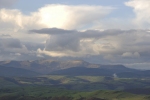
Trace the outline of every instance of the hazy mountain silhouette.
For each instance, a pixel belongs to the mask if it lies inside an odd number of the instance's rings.
[[[23,77],[23,75],[34,76],[30,73],[34,73],[35,75],[38,73],[47,74],[70,75],[91,75],[108,76],[113,76],[115,73],[115,76],[120,77],[134,78],[145,77],[150,77],[150,71],[144,71],[128,68],[122,65],[109,65],[93,64],[86,62],[82,60],[74,60],[66,61],[48,60],[36,60],[34,61],[1,61],[0,64],[1,66],[5,66],[8,68],[2,67],[1,68],[1,72],[0,74],[4,74],[9,76],[13,76],[22,74]],[[10,74],[9,72],[10,70]]]
[[[0,76],[11,77],[28,77],[42,75],[40,74],[39,73],[28,70],[19,68],[8,67],[0,66]]]

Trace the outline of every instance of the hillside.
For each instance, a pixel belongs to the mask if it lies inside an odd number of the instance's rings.
[[[102,91],[104,90],[88,92],[75,91],[67,90],[59,88],[41,87],[35,87],[31,86],[29,87],[12,88],[8,88],[0,89],[0,100],[33,100],[149,100],[150,98],[148,95],[141,95],[133,94],[121,91]]]
[[[55,71],[50,73],[50,74],[55,75],[69,75],[73,76],[82,75],[86,75],[89,76],[87,75],[91,76],[89,75],[94,76],[92,75],[97,76],[113,76],[114,72],[111,71],[106,69],[94,68],[79,67],[73,67],[75,68],[71,68]]]

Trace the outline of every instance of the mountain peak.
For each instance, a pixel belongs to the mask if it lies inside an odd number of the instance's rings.
[[[129,69],[122,65],[104,65],[96,64],[92,64],[83,60],[75,60],[61,61],[57,60],[45,59],[41,59],[43,60],[27,61],[6,61],[0,62],[0,66],[1,65],[8,67],[21,68],[29,70],[34,71],[45,74],[55,71],[65,69],[78,67],[91,68],[97,68],[104,69],[115,70],[119,71],[121,70],[125,70]]]

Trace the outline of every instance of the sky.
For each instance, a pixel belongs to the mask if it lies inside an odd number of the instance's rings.
[[[122,64],[128,67],[140,69],[150,69],[150,14],[150,0],[113,0],[113,2],[109,0],[77,0],[79,1],[71,0],[0,0],[0,61],[9,60],[28,60],[47,59],[68,60],[72,59],[72,60],[76,59],[84,60],[92,63],[103,64]]]

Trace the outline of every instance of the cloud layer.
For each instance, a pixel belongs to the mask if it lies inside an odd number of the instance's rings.
[[[65,56],[80,57],[93,56],[97,56],[97,55],[101,56],[105,59],[113,61],[123,60],[119,62],[130,62],[131,60],[140,61],[144,61],[145,59],[149,59],[150,55],[149,48],[150,50],[150,41],[149,43],[150,35],[149,30],[103,30],[105,31],[95,30],[80,31],[68,30],[58,29],[48,28],[50,29],[32,30],[33,31],[42,34],[50,34],[50,36],[47,40],[45,45],[45,49],[41,50],[40,48],[37,52],[41,53],[52,56]]]
[[[118,63],[125,64],[129,66],[135,66],[138,64],[147,66],[149,64],[150,54],[150,32],[147,28],[149,27],[150,22],[149,9],[150,5],[150,1],[146,0],[131,0],[125,3],[125,6],[132,7],[135,14],[135,19],[130,19],[133,27],[136,28],[145,28],[143,29],[131,29],[132,27],[129,30],[113,29],[117,27],[125,28],[119,23],[128,24],[130,23],[124,21],[124,19],[119,19],[113,20],[109,19],[109,14],[113,12],[114,8],[113,7],[101,6],[79,5],[69,5],[53,4],[47,5],[38,9],[38,10],[27,15],[23,13],[17,9],[10,9],[2,8],[8,6],[14,2],[16,2],[12,0],[8,1],[1,0],[0,3],[0,56],[0,60],[24,60],[44,58],[54,58],[67,59],[65,58],[74,59],[82,59],[98,63]]]
[[[90,6],[86,5],[76,6],[58,5],[47,5],[47,6],[40,9],[39,10],[38,14],[39,14],[41,18],[42,18],[41,23],[47,23],[45,24],[49,27],[54,27],[66,29],[78,29],[86,27],[90,26],[88,25],[96,24],[96,22],[101,20],[104,17],[110,13],[110,12],[114,9],[110,7],[96,6]]]
[[[74,30],[69,31],[67,30],[65,29],[87,29],[87,28],[97,24],[96,22],[99,22],[113,10],[114,8],[111,7],[97,6],[82,5],[76,6],[72,5],[68,5],[50,4],[52,5],[47,5],[38,9],[36,12],[32,12],[28,15],[23,14],[20,10],[16,9],[8,9],[4,8],[0,9],[0,27],[1,29],[0,34],[3,35],[9,35],[12,37],[10,38],[2,38],[1,45],[4,45],[0,48],[3,49],[5,46],[6,51],[12,50],[19,45],[16,45],[20,43],[22,49],[24,45],[24,48],[29,52],[27,53],[33,53],[33,56],[39,56],[36,52],[44,48],[44,44],[46,46],[45,49],[49,50],[49,48],[54,47],[55,47],[54,50],[61,51],[59,50],[67,48],[73,51],[79,51],[79,48],[72,48],[75,47],[80,47],[78,42],[80,41],[76,39],[74,39],[76,35],[70,35],[70,40],[75,42],[70,42],[70,44],[65,44],[65,42],[68,42],[67,34],[63,40],[62,39],[63,43],[60,43],[61,41],[56,40],[60,37],[56,36],[50,36],[51,38],[50,40],[48,35],[38,34],[26,34],[29,33],[28,30],[35,29],[46,28],[44,29],[51,27],[62,28],[54,30],[56,29],[51,30],[53,34],[53,32],[58,31],[55,33],[62,34],[63,29],[65,34],[68,31],[68,33],[72,32],[70,33],[74,34],[78,32]],[[22,54],[16,50],[16,53],[15,50],[12,52],[7,52],[7,54],[18,53]],[[53,44],[53,43],[57,42],[58,47],[56,48]],[[12,42],[12,44],[8,44],[12,46],[10,47],[9,48],[7,42]],[[2,54],[5,50],[1,50]],[[48,32],[50,31],[48,30],[44,30]],[[6,4],[8,1],[5,1]],[[14,1],[9,1],[9,2],[13,2]],[[5,42],[3,44],[2,40],[3,41]],[[3,2],[4,5],[4,1],[0,1]],[[27,50],[32,50],[30,51]],[[3,58],[5,57],[0,57]]]
[[[1,23],[5,25],[5,24],[12,28],[16,30],[20,29],[24,29],[41,28],[46,28],[53,27],[67,29],[84,29],[94,24],[94,25],[101,21],[101,20],[113,10],[114,9],[110,7],[96,6],[91,6],[85,5],[77,6],[59,5],[55,5],[51,4],[53,5],[48,5],[39,9],[38,10],[37,12],[33,12],[29,15],[25,15],[23,14],[18,10],[1,9],[0,12],[0,19]]]

